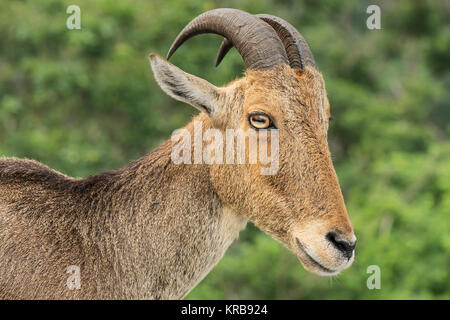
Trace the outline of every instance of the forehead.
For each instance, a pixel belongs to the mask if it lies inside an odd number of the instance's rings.
[[[322,76],[315,68],[309,66],[303,71],[294,70],[285,64],[274,69],[266,71],[254,71],[250,70],[246,72],[246,91],[245,108],[251,108],[252,105],[259,105],[264,108],[273,109],[274,112],[285,112],[294,113],[299,115],[312,112],[318,114],[321,118],[329,116],[329,106]]]

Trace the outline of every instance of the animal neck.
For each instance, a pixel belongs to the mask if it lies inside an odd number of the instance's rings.
[[[119,294],[126,297],[162,299],[182,298],[205,277],[212,268],[222,257],[229,246],[246,224],[246,219],[231,210],[218,198],[210,179],[210,166],[203,164],[174,164],[170,155],[175,143],[169,140],[149,154],[115,173],[102,188],[103,192],[97,201],[103,212],[96,218],[107,222],[100,224],[109,226],[109,231],[104,233],[93,230],[93,234],[101,234],[104,239],[97,239],[96,243],[106,243],[110,245],[99,248],[101,254],[108,258],[119,287],[125,290]],[[190,123],[186,128],[191,133],[193,127]]]

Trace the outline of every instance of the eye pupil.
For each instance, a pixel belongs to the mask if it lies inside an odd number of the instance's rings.
[[[262,114],[250,114],[249,117],[249,122],[252,127],[256,129],[266,129],[268,128],[272,125],[272,121],[268,115]]]

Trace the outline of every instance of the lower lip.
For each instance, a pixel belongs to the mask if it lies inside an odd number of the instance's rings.
[[[332,274],[337,272],[332,270],[331,270],[325,267],[312,258],[306,251],[304,247],[298,239],[296,237],[296,240],[297,246],[301,253],[307,258],[308,262],[316,268],[325,273]]]

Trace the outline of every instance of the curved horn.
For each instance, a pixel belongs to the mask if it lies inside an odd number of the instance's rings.
[[[254,16],[241,10],[233,9],[214,9],[204,13],[194,19],[182,30],[173,43],[168,53],[168,60],[176,50],[188,39],[196,35],[204,33],[213,33],[221,35],[227,38],[237,49],[241,55],[248,69],[261,70],[270,69],[282,63],[290,64],[289,63],[283,44],[273,28]]]
[[[257,14],[256,16],[272,26],[277,33],[283,44],[286,50],[290,66],[295,69],[303,70],[306,65],[310,65],[315,66],[315,62],[311,51],[307,43],[303,37],[291,24],[280,18],[272,15],[262,14]],[[216,66],[218,66],[227,53],[233,46],[232,42],[228,41],[228,39],[224,39],[219,49],[216,61]]]

